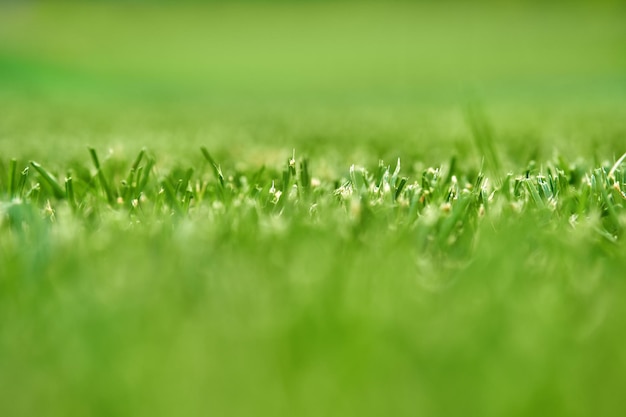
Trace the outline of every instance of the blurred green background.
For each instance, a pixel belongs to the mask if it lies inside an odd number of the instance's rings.
[[[145,145],[177,157],[203,143],[223,157],[270,159],[275,152],[295,148],[309,154],[342,155],[345,163],[368,154],[380,157],[413,156],[435,163],[453,153],[464,154],[469,137],[463,116],[465,106],[476,101],[486,108],[500,134],[503,151],[515,158],[550,156],[555,148],[571,157],[594,153],[611,158],[626,129],[626,42],[625,7],[619,2],[582,2],[545,5],[539,2],[380,2],[216,2],[212,3],[90,2],[4,2],[0,7],[0,146],[13,155],[38,155],[51,140],[61,145],[66,156],[83,155],[85,143],[130,150]]]

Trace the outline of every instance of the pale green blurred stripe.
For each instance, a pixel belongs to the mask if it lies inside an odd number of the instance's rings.
[[[351,3],[300,3],[246,4],[124,5],[119,3],[19,4],[0,8],[0,85],[16,91],[93,93],[124,96],[135,94],[152,96],[203,97],[310,98],[321,101],[348,98],[363,101],[392,98],[406,100],[452,100],[468,91],[491,92],[494,96],[512,94],[538,96],[583,94],[601,96],[624,95],[626,80],[626,29],[624,8],[609,5],[543,6],[536,4],[515,6],[393,3],[386,5]]]

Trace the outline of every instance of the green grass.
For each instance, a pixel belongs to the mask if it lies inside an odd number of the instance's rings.
[[[182,415],[255,416],[510,416],[622,416],[626,370],[625,329],[626,265],[626,77],[624,7],[613,2],[551,6],[526,3],[465,5],[344,3],[135,4],[127,7],[115,1],[92,3],[0,4],[0,416],[163,416]]]
[[[460,414],[469,408],[488,415],[541,413],[583,415],[601,410],[603,415],[618,415],[625,358],[621,346],[623,280],[626,176],[623,161],[598,167],[556,159],[499,177],[455,169],[455,161],[419,171],[381,163],[368,169],[352,166],[336,178],[319,179],[304,158],[287,156],[284,166],[237,169],[218,164],[203,147],[204,161],[165,169],[143,150],[136,159],[102,159],[91,149],[92,161],[64,167],[65,179],[34,162],[29,165],[2,161],[1,193],[7,197],[2,206],[0,274],[2,329],[0,336],[3,410],[10,415],[30,414],[44,408],[51,415],[85,414],[168,415],[182,413],[325,415],[397,413]]]

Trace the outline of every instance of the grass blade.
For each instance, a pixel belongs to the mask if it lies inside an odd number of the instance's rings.
[[[34,161],[31,161],[30,164],[38,173],[41,176],[45,183],[49,185],[55,197],[60,199],[65,197],[65,192],[51,173],[44,169],[41,165]]]
[[[616,162],[612,167],[607,176],[608,178],[613,180],[615,179],[614,175],[616,171],[620,166],[626,159],[626,153],[624,153]]]
[[[223,189],[224,185],[224,177],[220,168],[215,161],[208,151],[206,147],[202,146],[204,147],[201,147],[201,151],[206,160],[209,162],[212,167],[214,173],[220,184]]]
[[[65,185],[66,197],[70,204],[73,209],[77,208],[76,207],[76,204],[74,192],[73,182],[72,178],[69,174],[65,180]]]
[[[10,199],[14,198],[15,186],[15,181],[17,173],[17,163],[16,159],[11,159],[9,166],[8,185],[8,194]]]
[[[172,209],[178,214],[183,214],[184,211],[182,206],[176,195],[176,192],[169,180],[166,179],[161,182],[161,184],[164,190],[166,196],[167,202]]]
[[[90,147],[88,149],[92,160],[97,170],[97,175],[100,183],[105,193],[107,200],[110,205],[114,205],[115,199],[100,165],[100,163],[96,152],[94,148]]]
[[[300,177],[299,185],[303,190],[306,194],[310,188],[311,184],[311,178],[308,163],[308,159],[304,157],[300,163],[300,173],[299,171]]]
[[[398,201],[397,200],[400,196],[408,180],[406,177],[402,177],[400,181],[394,195],[394,201]]]
[[[23,196],[26,183],[29,173],[29,167],[27,166],[21,173],[17,188],[18,193],[18,197],[19,197]]]
[[[147,163],[143,170],[139,169],[137,176],[137,182],[138,184],[135,193],[136,199],[141,194],[146,187],[148,183],[151,172],[155,164],[154,158],[149,158]]]

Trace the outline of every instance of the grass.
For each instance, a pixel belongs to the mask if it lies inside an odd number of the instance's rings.
[[[236,415],[260,414],[341,415],[354,412],[375,414],[390,410],[396,413],[457,414],[468,408],[495,415],[510,411],[522,415],[545,411],[578,415],[596,412],[600,401],[606,415],[617,414],[624,359],[620,344],[623,284],[626,179],[623,161],[596,167],[569,163],[561,158],[495,178],[478,171],[457,171],[454,161],[415,172],[381,162],[367,169],[353,165],[337,178],[319,179],[306,159],[291,155],[282,167],[253,167],[242,171],[218,164],[203,147],[204,162],[164,170],[150,153],[142,150],[136,159],[100,159],[90,147],[91,162],[65,167],[65,180],[33,161],[24,167],[14,160],[3,164],[0,192],[8,197],[2,205],[1,297],[3,410],[12,415],[30,414],[45,407],[51,415],[91,413],[140,415],[202,412],[208,410]]]
[[[624,8],[612,2],[551,6],[524,3],[463,5],[326,3],[123,5],[116,2],[86,3],[0,4],[0,416],[208,415],[243,416],[512,415],[621,416],[626,370],[624,323],[626,202]]]

